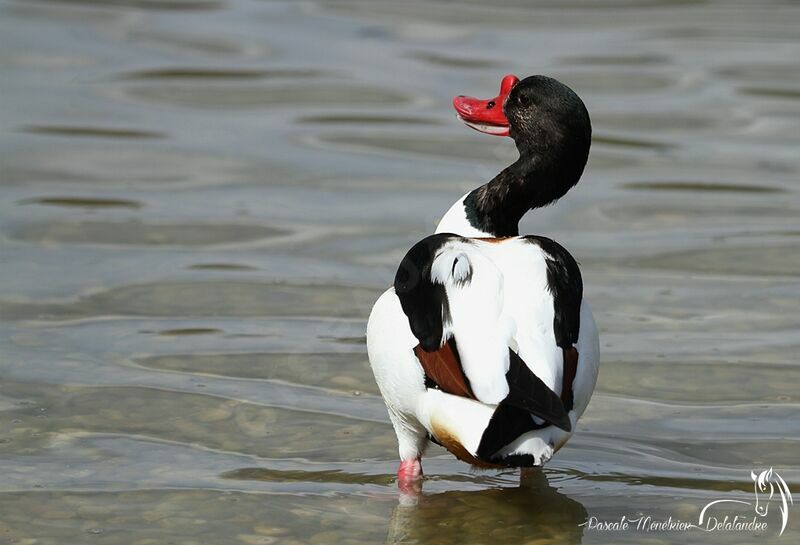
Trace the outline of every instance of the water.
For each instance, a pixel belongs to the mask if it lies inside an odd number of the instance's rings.
[[[611,521],[643,514],[695,522],[703,505],[719,498],[753,501],[750,471],[773,467],[800,494],[799,276],[800,6],[792,2],[719,2],[660,0],[484,3],[278,2],[239,0],[2,0],[0,21],[0,543],[70,544],[329,543],[736,543],[797,541],[800,515],[796,507],[780,539],[780,505],[772,503],[763,532],[598,532],[578,526],[590,517]],[[601,333],[603,360],[597,391],[574,439],[526,489],[515,472],[473,472],[437,447],[425,459],[424,495],[416,507],[399,504],[393,475],[397,465],[395,440],[366,361],[363,332],[371,303],[390,281],[399,258],[463,192],[489,179],[516,156],[512,142],[473,133],[455,121],[449,102],[453,94],[493,95],[504,73],[553,75],[577,89],[594,117],[595,140],[585,178],[561,203],[526,217],[522,231],[555,237],[579,258]],[[753,517],[753,508],[730,503],[716,513]]]

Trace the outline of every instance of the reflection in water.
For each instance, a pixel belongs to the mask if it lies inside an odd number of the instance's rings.
[[[463,491],[450,491],[433,494],[421,494],[417,499],[401,495],[399,504],[393,511],[389,522],[386,539],[386,544],[465,543],[482,542],[487,539],[493,543],[523,543],[532,539],[543,545],[548,543],[569,544],[582,543],[583,527],[579,525],[587,520],[587,512],[583,505],[552,487],[543,471],[534,471],[527,474],[519,487]]]

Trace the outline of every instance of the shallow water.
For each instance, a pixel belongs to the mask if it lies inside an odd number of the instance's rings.
[[[0,543],[244,544],[487,543],[749,543],[798,541],[800,511],[795,508],[780,539],[780,505],[772,502],[763,532],[598,531],[579,526],[590,517],[611,521],[643,515],[695,522],[703,505],[717,499],[753,500],[750,471],[772,467],[800,494],[800,335],[800,197],[800,8],[796,3],[649,0],[502,2],[428,3],[379,1],[275,2],[251,0],[1,0],[0,19]],[[490,95],[508,72],[550,74],[572,85],[589,105],[596,136],[585,178],[560,204],[526,217],[522,231],[556,237],[579,259],[601,333],[603,362],[597,391],[575,437],[525,489],[514,471],[475,473],[437,447],[429,450],[423,495],[417,506],[398,504],[395,439],[366,361],[363,329],[372,302],[390,281],[399,258],[463,192],[487,180],[516,156],[511,142],[470,132],[455,120],[448,100],[456,94]],[[753,508],[730,503],[716,513],[754,517]]]

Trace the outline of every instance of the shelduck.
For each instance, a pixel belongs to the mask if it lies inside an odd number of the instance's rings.
[[[499,96],[486,101],[458,95],[453,102],[459,118],[474,130],[514,139],[520,158],[489,182],[463,196],[445,214],[435,232],[412,247],[401,262],[392,287],[382,294],[372,309],[367,328],[367,345],[370,362],[398,439],[400,460],[398,483],[404,489],[422,477],[421,458],[431,440],[443,446],[461,460],[479,468],[540,467],[570,438],[594,391],[599,363],[599,338],[592,314],[583,294],[582,276],[574,258],[557,242],[540,236],[519,236],[518,222],[527,211],[554,203],[579,181],[587,161],[591,139],[591,122],[583,102],[570,88],[551,78],[534,75],[523,80],[510,75],[502,80]]]

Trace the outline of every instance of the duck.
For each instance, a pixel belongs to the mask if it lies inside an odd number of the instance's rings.
[[[521,79],[509,74],[501,80],[499,96],[487,100],[461,95],[452,100],[458,118],[472,129],[494,136],[511,137],[520,157],[488,182],[460,197],[443,216],[434,233],[415,244],[401,260],[392,285],[376,301],[368,319],[366,340],[370,364],[397,438],[400,461],[397,476],[400,489],[408,491],[423,478],[421,459],[431,441],[444,447],[458,459],[478,469],[522,468],[523,472],[543,466],[570,438],[595,389],[600,359],[598,330],[584,293],[580,265],[564,247],[548,237],[519,234],[519,221],[527,212],[553,204],[578,183],[588,160],[591,138],[591,120],[582,99],[564,83],[540,74]]]

